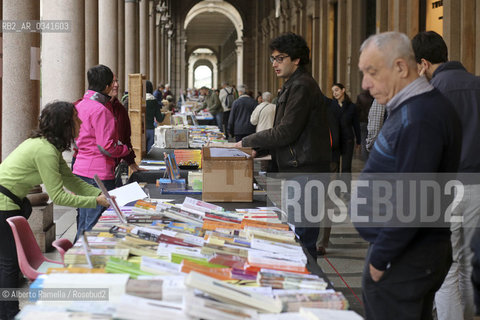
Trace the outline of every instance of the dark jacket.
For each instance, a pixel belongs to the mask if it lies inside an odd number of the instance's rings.
[[[357,99],[356,104],[355,102],[358,118],[360,123],[367,123],[368,121],[368,115],[374,99],[371,95],[368,90],[363,90],[357,97]]]
[[[466,71],[462,64],[456,61],[450,61],[439,66],[433,74],[431,84],[436,88],[451,101],[461,120],[463,130],[462,139],[462,148],[460,160],[459,172],[480,172],[480,149],[478,144],[480,135],[480,77],[474,75]],[[474,184],[479,183],[477,179]]]
[[[161,111],[161,107],[158,102],[154,97],[153,95],[147,94],[146,104],[145,125],[146,130],[152,130],[155,128],[154,125],[155,118],[157,122],[162,122],[165,116]]]
[[[278,100],[273,128],[259,132],[243,138],[242,144],[247,147],[269,149],[272,155],[272,160],[276,164],[278,172],[329,172],[331,159],[330,140],[327,119],[327,110],[324,97],[317,83],[304,68],[299,67],[283,86]]]
[[[248,135],[256,132],[256,126],[251,124],[250,119],[252,113],[257,105],[257,101],[251,97],[247,95],[241,95],[238,99],[234,101],[230,112],[228,124],[228,131],[232,136],[239,135]]]
[[[456,172],[458,166],[462,132],[460,121],[451,103],[438,90],[434,89],[425,93],[411,97],[392,110],[380,132],[359,180],[368,180],[368,176],[374,173],[387,173],[382,179],[400,172],[406,177],[405,173],[443,173]],[[417,223],[409,227],[406,222],[400,227],[386,225],[381,227],[366,227],[354,222],[361,237],[373,245],[371,253],[370,262],[374,267],[380,270],[385,270],[388,263],[398,257],[411,246],[425,245],[438,241],[450,241],[450,232],[448,226],[441,228],[433,228],[420,227]],[[358,216],[367,216],[372,217],[373,211],[367,206],[359,206]],[[432,217],[433,206],[427,206],[428,211],[421,213]],[[359,188],[359,198],[366,198],[361,193],[362,188]],[[384,208],[377,215],[385,215]],[[409,201],[404,207],[411,206]],[[408,199],[404,194],[403,200]]]
[[[348,102],[344,101],[343,105],[341,108],[337,100],[333,99],[328,99],[330,105],[328,106],[335,116],[338,121],[340,131],[339,140],[341,145],[345,144],[349,140],[356,140],[356,144],[361,144],[360,125],[357,113],[355,104]]]

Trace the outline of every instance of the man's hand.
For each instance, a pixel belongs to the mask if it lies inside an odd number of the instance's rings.
[[[242,142],[243,141],[238,141],[240,142],[235,143],[234,147],[238,148],[242,148],[243,147]]]
[[[130,170],[133,172],[142,171],[146,171],[146,169],[141,168],[135,163],[133,163],[129,165]]]
[[[385,271],[381,271],[377,269],[371,264],[369,264],[369,269],[371,277],[374,282],[378,282],[381,278],[383,275]]]

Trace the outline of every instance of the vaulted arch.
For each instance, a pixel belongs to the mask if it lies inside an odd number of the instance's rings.
[[[221,47],[229,39],[235,44],[231,50],[236,56],[236,84],[243,84],[243,64],[244,48],[243,41],[244,25],[242,17],[237,9],[231,3],[221,0],[204,0],[194,5],[187,13],[184,22],[184,28],[187,32],[187,37],[189,32],[193,32],[187,28],[192,28],[192,25],[198,26],[202,26],[205,32],[196,32],[200,36],[208,33],[211,38],[207,39],[200,37],[200,40],[194,37],[187,38],[185,42],[197,47],[200,41],[201,44]],[[223,34],[216,32],[216,37],[211,33],[208,32],[205,26],[207,15],[211,19],[217,19],[219,24],[230,30]],[[217,30],[226,30],[221,27],[217,27]],[[220,63],[223,61],[217,61]]]

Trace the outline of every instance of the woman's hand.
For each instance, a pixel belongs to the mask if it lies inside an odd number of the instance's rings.
[[[97,204],[98,204],[105,207],[109,207],[110,205],[106,197],[102,194],[98,195],[100,196],[97,196],[96,200]]]

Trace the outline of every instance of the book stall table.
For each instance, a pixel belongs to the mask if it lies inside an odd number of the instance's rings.
[[[273,207],[268,207],[266,195],[255,194],[252,203],[209,203],[199,200],[199,196],[162,195],[155,192],[155,188],[151,187],[150,198],[157,201],[138,200],[123,207],[120,213],[110,209],[106,210],[92,231],[86,233],[85,242],[80,241],[65,254],[64,261],[68,268],[52,270],[50,274],[40,276],[31,286],[31,291],[56,290],[83,292],[87,299],[39,300],[34,304],[23,309],[16,319],[28,319],[72,317],[81,315],[98,319],[312,319],[321,319],[326,315],[331,319],[362,319],[355,313],[348,310],[348,302],[341,292],[336,292],[316,262],[295,240],[295,236],[288,226],[280,221],[280,211]],[[120,224],[121,216],[127,220],[127,224]],[[105,299],[98,292],[108,293]],[[93,269],[85,266],[89,260]]]

